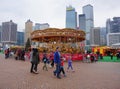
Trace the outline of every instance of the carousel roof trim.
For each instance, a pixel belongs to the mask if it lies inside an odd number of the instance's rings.
[[[54,40],[55,38],[59,39],[59,37],[63,37],[64,40],[64,36],[67,40],[68,36],[70,38],[72,38],[72,40],[76,40],[75,39],[79,41],[81,40],[81,41],[85,40],[85,35],[86,35],[84,31],[82,30],[78,30],[70,28],[58,29],[60,28],[46,28],[48,29],[40,30],[36,30],[31,33],[31,39],[33,40],[37,40],[35,41],[39,40],[43,39],[41,40],[45,40],[49,39],[49,36],[51,39],[51,36]]]
[[[37,32],[41,32],[54,31],[61,32],[62,31],[66,32],[64,31],[70,31],[68,30],[75,32],[84,32],[82,33],[87,34],[82,30],[78,30],[70,28],[65,28],[61,29],[57,28],[46,28],[48,29],[40,30],[36,30],[31,33],[32,34],[36,33]]]

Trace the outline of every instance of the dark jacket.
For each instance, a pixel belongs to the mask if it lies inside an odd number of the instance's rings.
[[[48,59],[45,55],[42,60],[45,64],[46,63],[48,62]]]
[[[40,61],[39,57],[39,53],[34,54],[36,55],[32,55],[32,61],[31,62],[35,64],[39,64]]]

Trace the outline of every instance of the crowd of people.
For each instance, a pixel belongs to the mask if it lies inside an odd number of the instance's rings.
[[[56,68],[53,72],[54,76],[55,76],[59,79],[61,79],[61,71],[63,74],[65,78],[66,76],[66,74],[64,68],[64,64],[65,58],[61,56],[59,51],[59,47],[57,47],[55,52],[53,53],[52,51],[48,59],[46,52],[47,51],[44,51],[43,56],[43,58],[41,59],[39,59],[40,57],[39,56],[38,49],[34,48],[31,49],[30,52],[31,50],[30,55],[31,68],[30,71],[31,73],[38,74],[37,69],[37,67],[40,62],[40,60],[44,63],[43,68],[41,69],[48,71],[47,64],[50,64],[52,68],[53,66],[54,68],[54,64]],[[67,69],[68,71],[70,67],[72,71],[73,70],[71,56],[70,56],[68,60],[68,67]]]
[[[49,56],[48,56],[46,51],[43,52],[43,54],[42,58],[40,57],[39,52],[37,48],[31,48],[29,51],[28,59],[29,59],[31,64],[30,73],[38,74],[38,68],[37,68],[39,63],[42,62],[43,64],[43,65],[42,69],[46,71],[48,71],[48,63],[53,69],[53,67],[57,68],[53,71],[53,75],[57,77],[59,79],[61,79],[61,73],[63,73],[64,77],[66,77],[66,73],[64,67],[64,61],[66,61],[65,57],[61,55],[59,49],[61,48],[57,47],[55,52],[51,52]],[[9,48],[4,51],[5,57],[5,59],[9,58],[12,55],[14,55],[15,60],[24,60],[25,62],[26,58],[25,51],[24,49],[17,49],[13,51],[14,50],[10,50]],[[98,52],[95,53],[87,52],[83,55],[83,62],[91,63],[99,61],[97,60],[100,59],[102,60],[103,59],[103,55]],[[72,54],[70,55],[69,56],[67,60],[68,62],[67,73],[70,69],[71,70],[74,72],[72,64]],[[120,52],[116,53],[117,60],[118,59],[120,59]],[[113,54],[111,52],[110,55],[109,55],[112,61],[113,58]]]
[[[86,52],[84,55],[83,62],[90,63],[97,62],[100,55],[90,52]],[[101,56],[102,58],[102,55]]]
[[[103,54],[98,51],[96,53],[88,52],[87,51],[84,55],[83,62],[91,63],[96,62],[99,60],[104,60],[103,56]],[[106,52],[106,54],[104,56],[108,56],[109,58],[109,59],[113,60],[113,57],[116,57],[118,61],[120,58],[120,52],[119,51],[115,53],[114,53],[110,51],[108,52]]]
[[[5,59],[10,58],[8,57],[14,56],[15,60],[24,60],[25,62],[25,56],[24,58],[25,54],[25,50],[24,49],[20,49],[12,50],[8,48],[8,50],[7,48],[4,52],[5,56]]]
[[[66,73],[64,67],[64,61],[66,61],[65,57],[62,56],[59,51],[59,49],[61,48],[57,47],[55,52],[51,52],[49,56],[47,54],[45,50],[43,53],[43,55],[41,59],[40,58],[39,52],[37,48],[33,48],[29,49],[29,51],[27,57],[30,61],[31,64],[30,73],[37,74],[38,74],[38,65],[41,61],[43,64],[43,65],[42,69],[48,71],[48,65],[51,65],[49,66],[53,68],[54,66],[55,68],[54,72],[53,70],[53,75],[57,77],[59,79],[61,79],[61,73],[63,73],[64,77],[66,77]],[[9,48],[4,51],[5,57],[5,59],[7,59],[12,55],[15,59],[16,60],[24,60],[24,61],[26,60],[26,56],[25,51],[24,49],[19,49],[19,48],[15,50],[10,50]],[[72,59],[71,54],[68,59],[68,64],[67,73],[68,71],[68,70],[72,70],[74,72],[72,64]]]
[[[54,76],[55,76],[60,79],[61,79],[61,75],[60,77],[61,71],[63,74],[65,78],[66,76],[66,74],[64,68],[64,64],[65,58],[61,56],[59,51],[59,47],[57,47],[55,52],[53,53],[52,51],[50,54],[48,59],[48,57],[46,53],[46,51],[44,51],[43,56],[44,57],[40,60],[43,62],[44,64],[42,69],[48,71],[47,64],[51,65],[51,67],[54,67],[54,64],[56,68],[53,72]],[[33,48],[30,53],[31,67],[31,68],[30,72],[33,73],[37,74],[38,73],[37,70],[37,65],[38,65],[40,61],[37,61],[41,59],[39,59],[39,55],[37,55],[38,53],[38,51],[36,52],[36,58],[34,58],[35,53],[33,56],[34,51],[38,49],[35,49]],[[71,58],[69,58],[68,69],[69,71],[69,67],[71,67],[73,71],[72,62]]]

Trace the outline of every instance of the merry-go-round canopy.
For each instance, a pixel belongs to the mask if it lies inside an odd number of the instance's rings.
[[[79,30],[68,28],[61,29],[55,28],[46,28],[48,29],[40,30],[36,30],[31,33],[31,39],[32,41],[43,42],[61,42],[65,43],[70,42],[80,42],[85,40],[85,32],[83,30]]]

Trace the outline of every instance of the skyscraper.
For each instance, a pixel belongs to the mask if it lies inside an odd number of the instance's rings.
[[[24,32],[19,32],[18,30],[17,35],[17,45],[23,46],[24,44]]]
[[[89,4],[83,7],[83,14],[85,14],[86,27],[85,32],[86,30],[86,45],[90,45],[90,28],[91,30],[94,26],[94,22],[93,13],[93,6]]]
[[[120,33],[108,33],[107,36],[107,46],[112,46],[114,44],[120,43]]]
[[[71,6],[67,6],[69,7],[66,7],[66,28],[70,28],[77,29],[77,12],[74,10],[76,9]]]
[[[1,42],[4,44],[15,44],[17,41],[17,24],[15,23],[11,20],[8,22],[3,22],[2,25],[2,29],[1,36],[2,34],[1,38]]]
[[[107,44],[108,46],[112,46],[114,44],[120,43],[120,17],[113,17],[113,20],[109,19],[107,19],[106,23],[107,37]]]
[[[106,22],[106,26],[108,34],[109,33],[116,33],[120,32],[120,17],[113,17],[113,18],[112,22],[109,18]]]
[[[80,14],[79,17],[79,29],[82,30],[86,31],[86,21],[85,14]]]
[[[34,27],[34,30],[41,30],[49,28],[51,26],[47,23],[43,23],[39,24],[41,23],[36,23]]]
[[[100,45],[103,46],[107,45],[107,34],[106,29],[107,28],[104,27],[100,28]]]
[[[29,37],[30,40],[31,38],[31,34],[33,30],[33,22],[31,20],[27,20],[27,22],[25,24],[25,37],[24,35],[25,41],[24,39],[25,43],[26,43]]]
[[[106,24],[106,32],[109,33],[110,33],[111,25],[111,20],[109,19],[107,19]]]
[[[34,30],[39,30],[40,28],[40,23],[35,23]]]
[[[1,36],[2,26],[0,26],[0,44],[1,42]]]
[[[94,27],[96,28],[92,28],[90,32],[90,33],[91,41],[90,39],[91,45],[100,45],[100,27]]]

